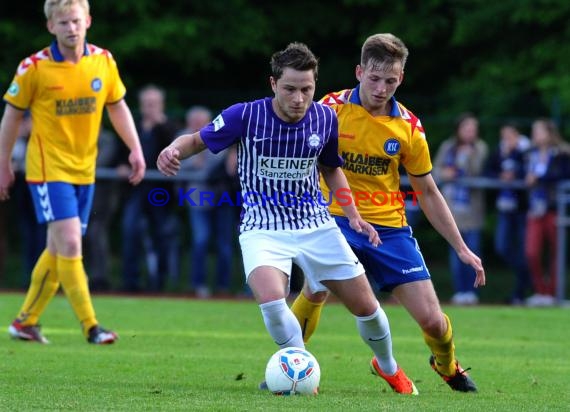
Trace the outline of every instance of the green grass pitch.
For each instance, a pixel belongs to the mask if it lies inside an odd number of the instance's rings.
[[[358,335],[352,316],[340,304],[330,304],[325,307],[319,329],[307,347],[318,358],[322,371],[320,393],[317,397],[278,397],[256,389],[262,379],[266,362],[277,348],[265,330],[259,310],[254,301],[211,301],[95,296],[94,301],[101,325],[117,330],[121,338],[114,346],[89,346],[80,333],[78,325],[65,298],[60,295],[51,303],[42,319],[44,333],[52,343],[45,345],[10,340],[6,332],[0,340],[0,411],[72,410],[143,411],[373,411],[570,411],[570,351],[569,310],[562,308],[534,309],[504,307],[444,308],[453,321],[458,358],[479,386],[479,394],[453,393],[430,368],[428,362],[429,353],[418,327],[400,306],[385,306],[391,325],[396,358],[421,391],[419,397],[406,397],[391,392],[385,382],[369,373],[368,366],[371,354]],[[24,295],[0,293],[0,321],[7,327],[21,304]]]

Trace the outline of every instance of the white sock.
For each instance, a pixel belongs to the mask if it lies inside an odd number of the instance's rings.
[[[355,317],[357,322],[357,326],[361,336],[364,341],[371,348],[375,355],[379,365],[383,372],[388,375],[392,375],[396,373],[397,369],[397,364],[392,354],[392,343],[388,318],[382,308],[379,305],[377,309],[372,315],[361,317]]]
[[[259,304],[266,328],[272,337],[276,344],[282,348],[291,347],[296,347],[305,348],[302,336],[301,328],[297,319],[287,304],[285,298],[261,304]]]

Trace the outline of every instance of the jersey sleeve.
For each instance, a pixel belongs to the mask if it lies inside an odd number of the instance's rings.
[[[17,71],[9,87],[4,96],[4,100],[9,104],[19,109],[25,110],[29,108],[34,95],[36,86],[35,82],[36,74],[36,65],[32,58],[25,58],[20,64],[17,69]]]
[[[115,103],[123,99],[126,93],[126,88],[120,77],[116,61],[115,61],[110,52],[105,52],[107,53],[109,68],[109,76],[110,86],[106,101],[107,104]]]
[[[243,135],[244,112],[247,106],[243,103],[238,103],[224,110],[209,124],[200,130],[200,136],[210,151],[214,153],[218,153],[240,140]]]
[[[419,119],[410,112],[406,112],[409,116],[408,122],[409,121],[411,128],[411,135],[409,143],[409,150],[401,159],[402,164],[409,174],[415,176],[421,176],[430,173],[432,169],[432,165],[427,141],[423,127]]]
[[[346,103],[349,99],[352,89],[345,89],[340,91],[328,93],[319,100],[319,103],[324,105],[329,106],[334,108],[337,105],[341,105]]]

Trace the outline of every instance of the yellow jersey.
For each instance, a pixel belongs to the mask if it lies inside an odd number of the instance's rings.
[[[363,219],[373,224],[390,227],[400,227],[407,226],[404,200],[417,200],[418,195],[400,188],[400,164],[410,175],[421,176],[431,172],[432,166],[428,146],[423,128],[418,118],[392,97],[392,108],[389,116],[373,116],[362,107],[359,96],[359,85],[355,88],[328,94],[319,102],[323,104],[333,107],[337,114],[339,126],[338,150],[340,155],[344,161],[343,170],[346,176],[357,208]],[[331,214],[343,216],[343,212],[340,206],[348,198],[347,193],[338,193],[335,201],[322,177],[321,184],[324,199],[333,199],[329,206]]]
[[[26,155],[26,179],[30,182],[42,182],[59,181],[75,184],[90,184],[94,182],[97,151],[97,142],[104,108],[106,104],[116,103],[124,97],[126,90],[118,72],[117,65],[109,51],[86,42],[83,56],[77,64],[65,61],[54,40],[51,45],[23,60],[18,67],[15,76],[3,98],[7,103],[21,110],[29,110],[32,118],[32,129]]]

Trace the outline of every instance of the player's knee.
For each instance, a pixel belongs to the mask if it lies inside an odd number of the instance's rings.
[[[417,320],[422,330],[427,334],[435,338],[439,338],[445,335],[447,328],[447,324],[442,317],[431,314]]]
[[[57,254],[64,256],[70,257],[81,256],[81,242],[75,239],[70,237],[71,238],[62,239],[57,245]]]
[[[375,299],[362,299],[362,300],[350,302],[345,304],[354,316],[359,317],[367,317],[374,316],[379,309],[379,302]]]

